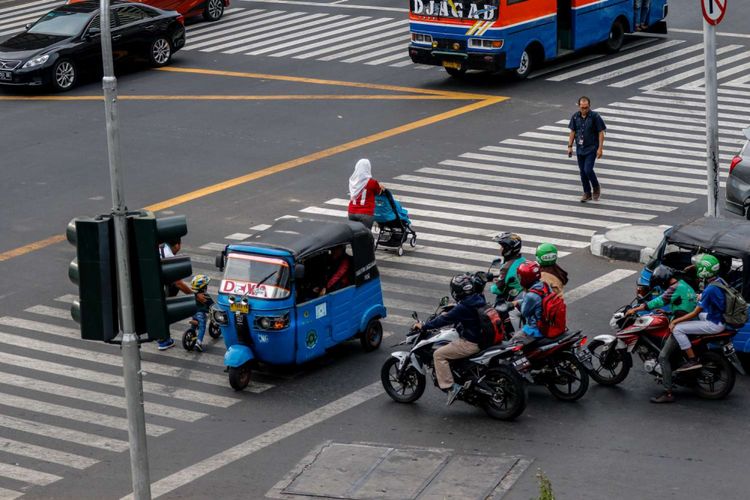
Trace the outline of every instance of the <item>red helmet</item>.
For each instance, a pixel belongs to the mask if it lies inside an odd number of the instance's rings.
[[[517,272],[518,278],[521,285],[524,289],[529,289],[533,284],[541,279],[541,272],[539,264],[534,261],[528,260],[519,265]]]

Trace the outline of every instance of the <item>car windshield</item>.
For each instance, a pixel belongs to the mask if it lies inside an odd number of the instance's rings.
[[[258,298],[280,299],[290,296],[290,269],[288,263],[282,259],[237,253],[230,253],[228,256],[223,279],[220,286],[220,293],[242,295],[246,294]]]
[[[86,13],[63,11],[51,11],[36,22],[28,31],[28,33],[43,34],[63,36],[74,36],[82,32],[90,19],[90,14]]]

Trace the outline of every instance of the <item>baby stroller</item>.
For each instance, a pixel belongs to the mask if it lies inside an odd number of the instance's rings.
[[[395,249],[398,255],[402,256],[404,252],[403,246],[407,239],[412,247],[416,246],[417,233],[411,228],[411,222],[408,216],[408,211],[402,207],[389,190],[385,189],[380,195],[375,196],[375,221],[379,227],[379,231],[375,243],[375,249],[381,247]]]

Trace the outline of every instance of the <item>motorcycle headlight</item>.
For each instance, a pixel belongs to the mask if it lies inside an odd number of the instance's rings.
[[[48,61],[50,56],[46,54],[31,59],[25,63],[21,68],[25,69],[31,68],[42,65]]]
[[[211,315],[214,322],[220,325],[228,325],[228,317],[226,312],[218,308],[212,307],[211,310]]]

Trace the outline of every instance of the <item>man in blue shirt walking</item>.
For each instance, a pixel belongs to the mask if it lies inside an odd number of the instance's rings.
[[[594,170],[595,159],[602,157],[606,126],[600,115],[590,109],[590,98],[583,96],[578,99],[579,110],[571,118],[569,125],[568,156],[572,157],[573,146],[575,142],[579,169],[583,190],[583,194],[580,201],[584,203],[591,200],[598,201],[601,193],[600,186]]]

